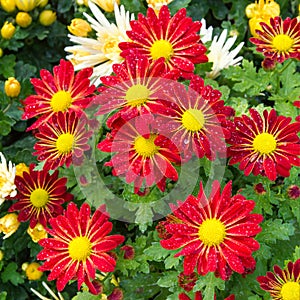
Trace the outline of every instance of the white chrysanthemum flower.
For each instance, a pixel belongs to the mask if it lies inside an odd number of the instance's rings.
[[[123,5],[119,6],[115,3],[114,9],[116,24],[109,22],[104,15],[96,5],[89,1],[89,7],[94,15],[95,19],[86,13],[84,14],[91,26],[96,31],[97,39],[85,37],[79,37],[69,34],[70,41],[77,44],[77,45],[65,47],[65,51],[72,53],[66,57],[66,58],[72,62],[76,71],[89,67],[93,67],[93,74],[91,77],[91,82],[97,86],[101,83],[99,77],[112,74],[112,65],[116,63],[120,63],[124,60],[120,55],[121,51],[118,45],[121,42],[125,42],[130,40],[125,32],[131,29],[129,21],[134,19],[134,15],[125,10]]]
[[[14,165],[13,165],[11,161],[9,161],[8,166],[7,168],[7,162],[3,154],[0,151],[0,202],[0,206],[5,200],[5,198],[9,196],[12,197],[16,196],[17,193],[15,184],[14,183],[16,170]]]
[[[211,26],[210,25],[207,29],[206,26],[206,20],[202,18],[200,22],[201,22],[202,26],[201,25],[200,34],[199,32],[201,39],[202,43],[204,43],[208,42],[212,40],[213,27]]]
[[[231,47],[233,46],[235,42],[237,37],[236,35],[227,39],[227,29],[224,29],[220,36],[214,36],[212,43],[208,50],[209,50],[208,54],[207,54],[209,61],[213,63],[212,67],[212,71],[208,72],[206,75],[210,78],[215,78],[219,75],[221,70],[227,68],[231,66],[239,65],[243,58],[242,56],[236,57],[236,56],[244,45],[244,42],[242,42],[234,49],[230,51]]]

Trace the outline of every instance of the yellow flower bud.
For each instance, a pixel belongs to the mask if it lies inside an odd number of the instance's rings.
[[[32,10],[36,7],[37,1],[35,0],[15,0],[15,3],[17,7],[19,10],[27,12]]]
[[[1,34],[4,39],[11,39],[13,36],[15,32],[15,26],[11,23],[7,21],[6,21],[1,29]]]
[[[36,262],[33,262],[29,264],[26,269],[25,272],[28,279],[34,281],[34,280],[38,280],[42,277],[43,273],[43,272],[38,270],[38,269],[40,266],[41,265]]]
[[[4,253],[1,249],[0,251],[0,261],[2,261],[4,256]]]
[[[118,5],[120,4],[120,0],[90,0],[94,3],[104,10],[104,11],[109,12],[113,12],[114,10],[114,5],[115,1]]]
[[[32,238],[33,242],[37,243],[40,239],[47,238],[47,233],[44,227],[39,223],[38,222],[34,228],[28,227],[27,232],[30,236]]]
[[[16,165],[16,176],[20,176],[23,177],[23,172],[25,172],[29,173],[29,167],[24,163],[18,163],[20,164]]]
[[[80,5],[84,5],[88,7],[88,0],[76,0],[77,5],[82,6]]]
[[[18,14],[16,16],[16,22],[20,27],[25,28],[29,26],[32,22],[32,17],[26,12],[18,12]]]
[[[9,77],[5,82],[4,89],[7,96],[12,97],[17,97],[19,95],[21,88],[21,86],[18,80],[17,80],[13,77]]]
[[[3,217],[0,220],[0,233],[4,233],[6,235],[2,238],[4,239],[8,238],[10,236],[14,233],[16,232],[19,227],[20,223],[18,220],[18,215],[14,213],[11,213],[7,214]]]
[[[3,50],[4,49],[0,48],[0,59],[3,55]]]
[[[21,269],[25,272],[29,264],[30,263],[26,262],[22,264]]]
[[[54,11],[50,10],[45,10],[41,12],[39,16],[39,22],[44,26],[49,26],[53,24],[56,20],[56,13]]]
[[[37,3],[36,7],[37,6],[43,8],[44,7],[48,4],[48,0],[38,0]]]
[[[88,22],[84,20],[79,18],[74,18],[76,19],[72,19],[70,26],[68,26],[68,29],[73,35],[81,37],[87,37],[88,33],[92,31],[92,29]]]
[[[9,13],[13,12],[14,11],[16,7],[15,2],[15,0],[1,0],[0,3],[1,1],[1,6],[3,10]]]

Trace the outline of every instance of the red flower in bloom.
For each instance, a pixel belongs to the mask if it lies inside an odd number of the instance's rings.
[[[125,176],[126,182],[129,183],[134,182],[134,189],[135,193],[140,193],[143,182],[146,188],[156,184],[160,190],[164,191],[167,178],[177,182],[178,178],[177,171],[171,163],[180,163],[180,157],[177,148],[167,137],[157,134],[150,124],[154,124],[154,119],[152,115],[148,114],[145,116],[133,119],[132,122],[126,121],[119,119],[118,129],[113,130],[106,138],[98,144],[98,148],[102,151],[107,152],[116,152],[110,161],[104,164],[113,168],[113,175],[118,176]]]
[[[68,179],[64,178],[58,178],[58,171],[55,171],[51,176],[46,170],[34,171],[35,164],[30,165],[29,172],[23,172],[23,176],[15,176],[15,182],[18,192],[17,198],[20,199],[10,207],[8,211],[19,211],[18,218],[19,222],[24,222],[30,219],[30,227],[34,228],[37,223],[39,223],[46,227],[49,220],[50,219],[58,215],[62,214],[63,210],[62,204],[73,199],[73,195],[67,193],[66,183]]]
[[[215,159],[217,151],[220,154],[226,154],[226,144],[224,139],[230,137],[230,130],[225,127],[232,126],[232,122],[226,121],[230,116],[234,115],[234,110],[228,106],[224,106],[224,101],[220,100],[221,94],[218,90],[214,90],[211,86],[205,86],[203,79],[198,76],[193,76],[190,82],[189,88],[187,91],[184,86],[178,83],[169,85],[169,89],[167,89],[165,97],[167,101],[163,101],[163,105],[159,108],[158,113],[165,116],[157,119],[158,124],[160,130],[167,132],[170,138],[184,154],[185,159],[189,159],[194,152],[200,158],[205,156],[211,160]]]
[[[291,19],[289,18],[282,20],[280,16],[275,17],[270,19],[270,25],[262,22],[261,24],[262,30],[255,30],[258,35],[258,38],[253,37],[248,40],[257,46],[256,50],[260,52],[268,59],[282,63],[289,58],[293,58],[300,59],[300,21],[296,18]]]
[[[89,279],[95,279],[95,273],[96,269],[102,272],[113,272],[117,261],[107,252],[114,249],[124,241],[124,237],[120,235],[107,235],[111,232],[113,225],[108,220],[110,216],[103,212],[103,206],[96,210],[92,216],[90,216],[91,212],[90,206],[86,203],[82,204],[80,211],[73,202],[68,205],[64,214],[50,220],[49,222],[52,228],[46,231],[53,237],[40,240],[39,243],[44,249],[36,256],[40,260],[46,260],[43,265],[39,268],[42,271],[51,271],[48,277],[48,281],[55,280],[58,291],[62,291],[68,282],[75,279],[78,280],[78,291],[83,282],[87,285],[92,293],[97,294],[97,290]]]
[[[274,300],[296,300],[300,298],[300,258],[294,263],[290,261],[285,269],[281,269],[279,266],[275,265],[273,269],[275,273],[267,272],[265,276],[258,276],[257,280],[259,283],[261,288],[269,293]]]
[[[47,169],[55,169],[65,164],[68,168],[71,163],[79,163],[83,156],[83,152],[88,150],[90,147],[87,142],[92,134],[92,131],[87,131],[86,126],[85,128],[86,123],[83,118],[79,119],[75,112],[67,113],[58,112],[57,114],[53,115],[49,122],[45,123],[40,126],[39,131],[35,136],[39,141],[34,146],[35,151],[33,154],[38,156],[38,161],[45,161],[44,168]]]
[[[113,64],[113,70],[116,76],[105,76],[100,78],[105,87],[98,89],[103,92],[95,100],[101,105],[97,115],[108,113],[117,109],[121,109],[120,111],[109,118],[107,122],[109,127],[120,116],[127,120],[144,113],[149,113],[150,109],[149,105],[155,104],[161,90],[163,79],[178,79],[178,73],[174,70],[166,73],[164,70],[164,61],[162,57],[151,64],[146,56],[136,55],[138,56],[128,56],[122,64]]]
[[[177,249],[183,247],[181,251],[176,254],[175,257],[184,256],[184,274],[191,274],[196,268],[199,275],[204,275],[209,272],[213,272],[224,280],[228,280],[233,271],[242,274],[247,273],[255,268],[255,261],[252,256],[252,252],[259,249],[259,243],[252,238],[262,230],[258,225],[263,219],[262,215],[255,214],[250,214],[255,205],[254,201],[245,199],[242,195],[238,194],[235,196],[231,197],[231,181],[225,186],[221,194],[220,185],[218,181],[214,181],[211,194],[207,199],[201,183],[198,197],[188,196],[184,203],[178,201],[178,207],[170,203],[174,215],[181,223],[172,223],[165,225],[166,229],[173,236],[160,242],[163,248],[171,250]]]
[[[95,87],[90,85],[89,77],[92,75],[92,68],[87,68],[80,71],[75,75],[74,72],[74,68],[71,62],[61,59],[60,65],[53,67],[53,76],[48,70],[42,69],[40,72],[41,79],[36,78],[32,78],[31,82],[35,89],[36,95],[31,95],[23,101],[24,107],[24,112],[22,116],[23,121],[34,117],[38,117],[37,121],[26,130],[29,130],[37,128],[42,124],[48,121],[51,116],[57,112],[74,111],[79,115],[81,114],[83,109],[86,108],[94,96]]]
[[[182,75],[186,76],[194,72],[194,64],[202,63],[209,61],[205,53],[207,50],[200,40],[200,36],[198,33],[201,27],[201,21],[193,22],[191,18],[186,16],[186,9],[182,8],[172,17],[166,4],[160,9],[158,17],[152,8],[148,8],[146,17],[139,12],[137,20],[130,21],[131,30],[126,32],[128,36],[133,42],[120,42],[119,47],[122,51],[121,56],[126,58],[128,55],[145,54],[150,61],[163,57],[166,70],[175,69],[179,69]]]
[[[300,129],[300,122],[290,124],[291,118],[283,116],[277,116],[274,108],[269,112],[265,110],[262,117],[255,109],[249,109],[250,117],[244,115],[240,117],[236,117],[234,121],[237,128],[232,133],[228,143],[233,145],[229,147],[228,156],[231,157],[229,164],[235,164],[240,162],[239,169],[244,170],[244,174],[247,176],[252,172],[255,176],[259,175],[267,176],[270,180],[274,181],[278,174],[284,177],[288,177],[292,165],[300,166],[299,154],[300,152],[300,140],[297,134]]]

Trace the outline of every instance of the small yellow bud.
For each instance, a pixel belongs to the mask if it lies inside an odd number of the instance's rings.
[[[41,265],[36,262],[33,262],[29,264],[26,269],[25,272],[28,279],[34,281],[34,280],[38,280],[42,277],[43,273],[43,272],[38,270],[38,269],[40,266]]]
[[[0,48],[0,59],[3,55],[3,50],[4,49]]]
[[[20,11],[24,11],[27,12],[33,10],[36,6],[36,0],[15,0],[15,3],[17,7]]]
[[[4,253],[1,249],[0,251],[0,261],[2,261],[4,256]]]
[[[29,265],[29,264],[30,263],[26,262],[22,264],[21,269],[25,272]]]
[[[32,22],[32,17],[26,12],[18,12],[18,14],[16,16],[16,22],[20,27],[25,28],[29,26]]]
[[[77,5],[82,6],[80,5],[84,5],[88,7],[88,0],[78,0],[76,1]]]
[[[11,39],[13,36],[15,32],[15,26],[11,23],[7,21],[6,21],[1,29],[1,34],[4,39]]]
[[[94,3],[104,10],[104,11],[109,12],[113,12],[114,10],[114,5],[115,1],[118,5],[120,4],[120,0],[90,0]]]
[[[88,33],[92,31],[92,29],[88,22],[84,20],[79,18],[74,18],[76,19],[72,19],[70,26],[68,26],[68,29],[73,35],[81,37],[87,37]]]
[[[16,7],[15,2],[15,0],[1,0],[0,3],[1,1],[1,6],[3,10],[9,13],[13,12],[14,11]]]
[[[40,0],[37,2],[37,6],[42,8],[46,6],[48,4],[48,0]]]
[[[44,26],[49,26],[53,24],[56,20],[56,13],[51,10],[45,10],[41,12],[39,16],[39,22]]]
[[[29,173],[29,167],[24,163],[18,163],[20,164],[16,165],[16,176],[20,176],[23,177],[23,172],[25,172]]]
[[[5,82],[4,88],[5,92],[8,97],[17,97],[19,95],[21,88],[21,86],[18,80],[17,80],[13,77],[9,77]]]
[[[8,214],[7,214],[3,217],[0,220],[0,233],[4,232],[3,233],[6,235],[2,238],[4,239],[8,238],[10,236],[14,233],[16,232],[19,227],[20,223],[18,220],[18,215],[14,213],[10,213]]]
[[[27,232],[30,236],[32,238],[33,242],[37,243],[40,239],[47,238],[47,233],[44,227],[39,223],[38,222],[34,228],[28,227]]]

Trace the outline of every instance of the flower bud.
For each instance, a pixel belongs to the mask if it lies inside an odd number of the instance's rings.
[[[120,300],[124,299],[123,292],[120,288],[114,288],[112,292],[107,298],[109,300]]]
[[[80,5],[84,5],[88,7],[88,0],[76,0],[77,5],[82,6]]]
[[[56,12],[55,12],[51,10],[45,10],[41,12],[39,16],[39,22],[44,26],[49,26],[53,24],[56,20]]]
[[[92,29],[90,25],[87,21],[84,20],[79,18],[74,18],[76,19],[72,19],[70,26],[68,26],[68,29],[70,33],[76,36],[83,37],[87,37],[88,33],[92,31]]]
[[[0,251],[0,261],[2,261],[4,256],[4,253],[1,249]]]
[[[25,28],[29,26],[32,22],[32,17],[26,12],[18,12],[18,14],[16,16],[16,22],[20,27]]]
[[[28,279],[34,281],[34,280],[38,280],[42,277],[43,273],[43,272],[38,270],[38,269],[40,266],[41,265],[36,262],[33,262],[29,264],[26,269],[25,272]]]
[[[48,235],[46,230],[45,229],[42,224],[39,223],[38,222],[34,228],[28,227],[27,232],[30,236],[31,237],[33,242],[37,243],[40,240],[44,238],[47,238]]]
[[[120,4],[120,0],[90,0],[94,3],[104,10],[104,11],[109,12],[113,12],[114,10],[114,5],[115,1],[118,5]]]
[[[36,0],[15,0],[15,3],[17,7],[20,11],[24,11],[27,12],[33,10],[36,6]]]
[[[41,0],[37,1],[37,2],[36,6],[43,8],[44,7],[48,4],[48,0]]]
[[[13,24],[8,22],[9,21],[6,21],[1,29],[1,34],[4,39],[11,39],[13,36],[15,32],[15,28],[16,29],[14,25]]]
[[[0,1],[2,9],[7,12],[10,13],[14,11],[16,7],[15,2],[15,0],[2,0]]]
[[[295,200],[300,197],[300,187],[296,185],[292,185],[288,187],[287,192],[289,198],[293,200]]]
[[[0,59],[3,55],[3,50],[4,49],[0,48]]]
[[[24,163],[18,163],[20,164],[16,165],[16,176],[20,176],[23,177],[23,172],[25,172],[29,173],[29,167]]]
[[[124,253],[123,258],[125,259],[132,260],[134,258],[135,254],[135,249],[130,245],[125,245],[120,248],[123,252],[124,250]]]
[[[20,223],[18,220],[18,215],[14,213],[11,213],[7,214],[3,217],[0,220],[0,233],[4,233],[6,235],[2,238],[4,239],[8,238],[10,236],[14,233],[16,232],[19,227]]]
[[[5,82],[4,88],[5,92],[8,97],[17,97],[19,95],[21,88],[21,86],[18,80],[17,80],[13,77],[9,77]]]

